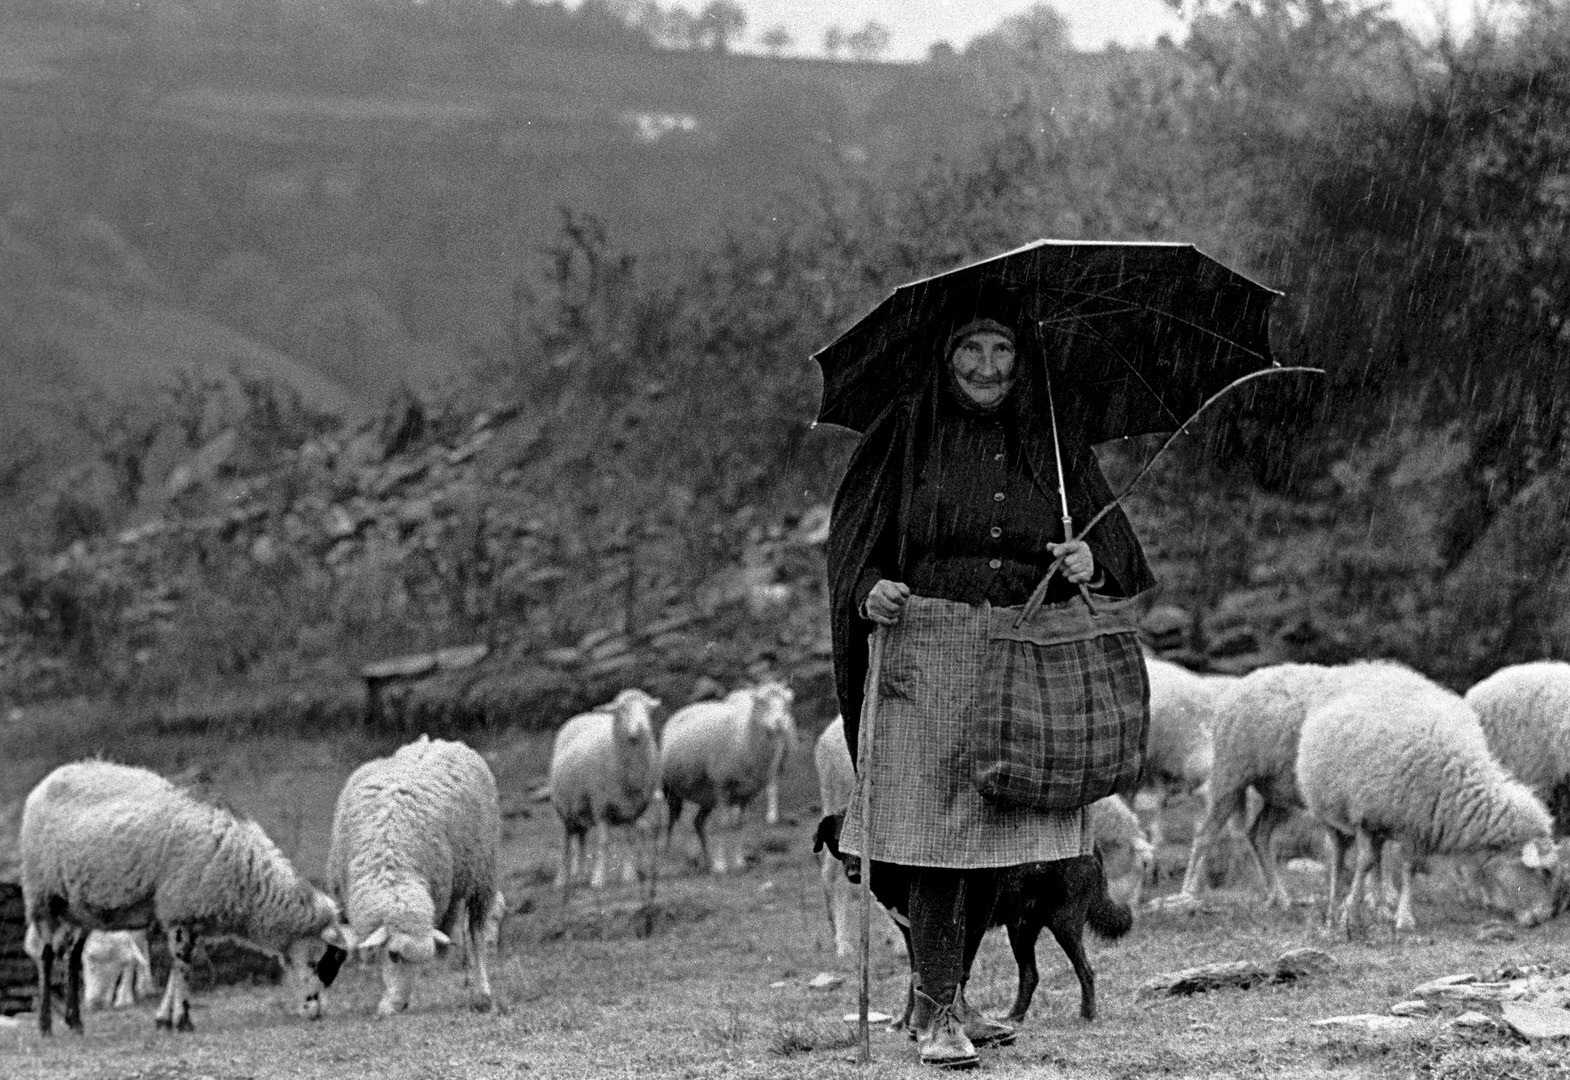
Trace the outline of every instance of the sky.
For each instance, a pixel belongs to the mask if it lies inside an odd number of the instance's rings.
[[[891,45],[883,60],[920,60],[931,45],[943,40],[961,49],[971,39],[996,27],[1004,18],[1027,10],[1041,0],[736,0],[749,16],[742,48],[755,47],[758,38],[772,26],[784,26],[796,42],[792,52],[821,54],[824,32],[832,25],[852,32],[875,20],[891,31]],[[1114,41],[1131,48],[1147,46],[1165,32],[1178,41],[1185,35],[1182,21],[1163,0],[1059,0],[1051,5],[1068,19],[1074,48],[1095,51]],[[1458,26],[1468,25],[1475,0],[1392,0],[1392,13],[1421,32],[1432,32],[1439,15],[1446,15]],[[684,6],[702,8],[701,1]]]

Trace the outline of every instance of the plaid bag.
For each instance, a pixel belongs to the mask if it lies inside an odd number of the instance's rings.
[[[1092,612],[1078,600],[1040,609],[1029,622],[1017,627],[1022,607],[992,608],[980,686],[966,723],[965,748],[975,786],[984,797],[1000,804],[1058,810],[1085,806],[1112,793],[1132,791],[1141,773],[1149,729],[1149,679],[1127,602],[1101,601]]]

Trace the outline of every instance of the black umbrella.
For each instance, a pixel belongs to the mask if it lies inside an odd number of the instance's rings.
[[[1077,417],[1089,442],[1177,429],[1212,395],[1243,375],[1273,366],[1268,339],[1268,311],[1278,292],[1241,275],[1185,243],[1042,240],[997,256],[903,285],[814,357],[821,367],[825,385],[818,420],[864,432],[902,389],[921,377],[934,355],[934,343],[987,294],[1006,293],[1021,306],[1023,319],[1038,327],[1043,338],[1061,344],[1047,359],[1054,380],[1075,390]]]

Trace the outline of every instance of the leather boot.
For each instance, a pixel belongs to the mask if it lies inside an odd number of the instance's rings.
[[[1006,1046],[1016,1041],[1017,1035],[1016,1029],[1009,1023],[988,1017],[969,1004],[964,995],[964,989],[962,985],[956,992],[953,1008],[964,1029],[966,1035],[975,1047]]]
[[[942,1004],[917,988],[914,992],[915,1004],[912,1027],[915,1033],[919,1058],[922,1064],[953,1069],[969,1068],[979,1064],[979,1056],[956,1013],[953,1003]]]

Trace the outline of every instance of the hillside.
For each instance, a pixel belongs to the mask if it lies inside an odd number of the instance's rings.
[[[180,379],[270,378],[324,411],[357,421],[406,388],[425,396],[450,393],[517,310],[517,290],[537,288],[565,206],[598,217],[626,251],[655,254],[716,243],[731,229],[812,191],[825,169],[898,169],[968,145],[989,104],[963,68],[758,57],[533,36],[398,32],[306,42],[244,38],[164,4],[140,24],[64,3],[6,16],[0,58],[0,141],[13,150],[0,165],[0,242],[8,254],[0,305],[16,315],[0,332],[0,381],[13,389],[0,411],[11,438],[6,451],[52,463],[54,476],[110,452],[83,414],[132,408],[147,414]],[[1066,97],[1085,102],[1103,97],[1122,60],[1069,55],[1057,77]],[[20,483],[24,499],[43,491],[52,472],[39,464]]]

